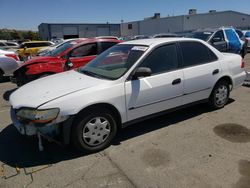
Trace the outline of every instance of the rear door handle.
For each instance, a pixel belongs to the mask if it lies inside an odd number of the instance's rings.
[[[218,74],[219,73],[219,69],[215,69],[212,73],[214,75]]]
[[[181,83],[181,79],[179,78],[174,80],[173,79],[172,85],[175,85]]]

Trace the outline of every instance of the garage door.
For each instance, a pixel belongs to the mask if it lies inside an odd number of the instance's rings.
[[[109,30],[109,28],[107,27],[101,27],[97,28],[97,36],[109,36],[110,35]]]
[[[63,27],[63,31],[64,39],[74,38],[78,38],[79,36],[78,27],[70,26],[66,26],[68,27]]]
[[[66,35],[78,35],[78,27],[69,26],[67,27],[63,27],[63,34]]]

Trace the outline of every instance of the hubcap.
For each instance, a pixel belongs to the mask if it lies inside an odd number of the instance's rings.
[[[228,88],[225,86],[223,85],[219,87],[216,91],[215,97],[215,101],[217,105],[224,105],[226,103],[228,96]]]
[[[96,117],[92,119],[87,123],[86,124],[83,129],[83,138],[84,142],[90,146],[96,146],[101,144],[105,142],[109,136],[111,131],[110,123],[109,122],[106,118],[102,117]]]

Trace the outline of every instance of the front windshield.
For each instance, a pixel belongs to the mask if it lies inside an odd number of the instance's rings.
[[[66,42],[60,45],[56,48],[50,52],[50,56],[56,57],[57,56],[61,53],[69,48],[70,48],[74,45],[78,43],[71,41],[67,41],[69,42]]]
[[[101,54],[99,56],[83,67],[79,68],[78,71],[84,74],[97,77],[106,79],[113,80],[117,79],[127,72],[130,68],[142,55],[148,48],[147,46],[135,45],[124,44],[120,44],[112,47]]]
[[[194,34],[193,32],[192,38],[200,39],[204,41],[207,41],[212,34],[212,32],[195,32]]]

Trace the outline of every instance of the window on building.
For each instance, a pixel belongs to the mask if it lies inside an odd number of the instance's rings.
[[[128,24],[128,29],[132,29],[132,24]]]

